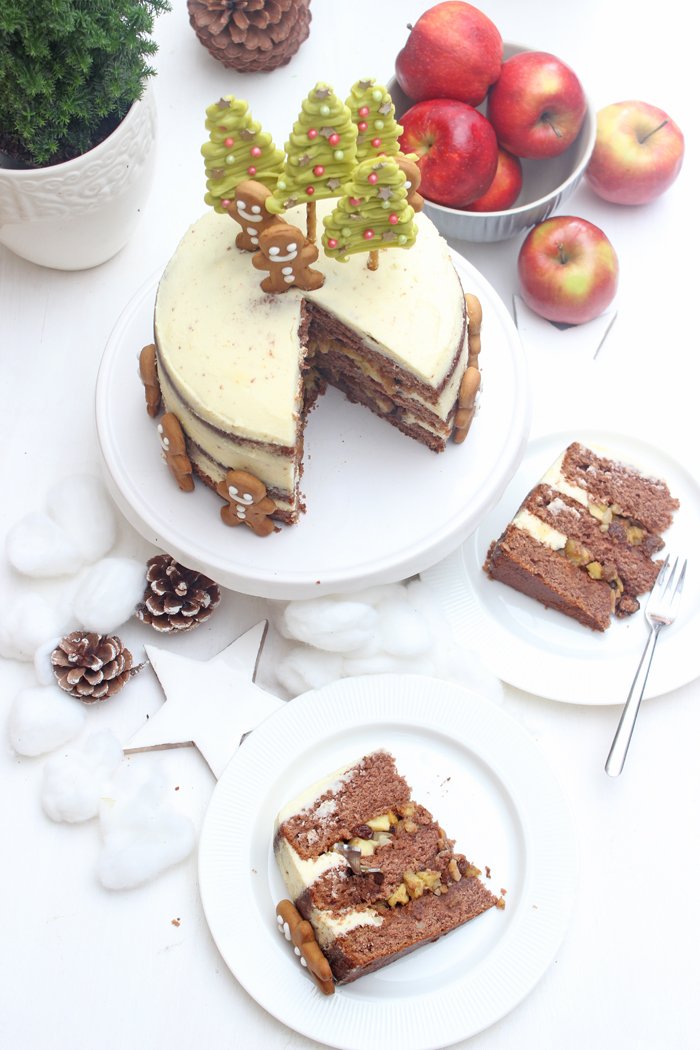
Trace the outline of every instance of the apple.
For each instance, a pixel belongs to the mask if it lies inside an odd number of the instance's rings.
[[[532,228],[523,242],[518,257],[518,269],[522,298],[531,309],[548,320],[572,324],[580,324],[599,316],[613,300],[617,289],[619,265],[615,250],[602,230],[585,219],[571,216],[556,216],[545,220]]]
[[[403,128],[399,141],[402,152],[416,154],[421,177],[420,193],[430,201],[453,208],[463,208],[486,192],[496,174],[498,158],[498,146],[493,128],[485,117],[471,106],[453,99],[436,99],[416,103],[400,117]]]
[[[483,195],[470,203],[466,210],[476,212],[490,212],[507,210],[512,207],[519,195],[523,179],[520,159],[499,147],[496,173],[489,187]]]
[[[681,168],[684,155],[684,137],[677,125],[663,110],[641,101],[627,101],[608,105],[597,113],[596,143],[585,175],[594,191],[605,200],[615,203],[634,205],[647,203],[664,193],[675,180]]]
[[[500,32],[491,20],[475,7],[460,0],[448,0],[429,9],[421,15],[414,26],[409,25],[410,33],[405,45],[396,58],[395,69],[398,83],[407,96],[414,101],[441,98],[453,98],[476,107],[483,101],[491,84],[497,80],[501,69],[503,49]]]
[[[487,115],[494,127],[500,146],[521,158],[544,158],[557,156],[569,147],[577,137],[586,112],[586,99],[579,79],[571,68],[555,56],[546,52],[526,51],[514,55],[503,64],[500,76],[490,91],[487,106]]]

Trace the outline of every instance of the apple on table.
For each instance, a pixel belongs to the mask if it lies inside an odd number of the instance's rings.
[[[500,146],[522,158],[542,158],[558,156],[574,142],[581,128],[587,107],[584,91],[577,75],[567,64],[548,52],[524,51],[512,56],[503,63],[500,76],[489,92],[487,108],[487,116],[494,128]]]
[[[619,274],[619,263],[615,250],[603,230],[583,218],[572,216],[555,216],[543,221],[532,228],[522,244],[518,257],[518,269],[522,298],[532,310],[550,321],[572,324],[585,323],[600,315],[611,303],[616,293]]]
[[[463,208],[486,192],[496,175],[498,160],[498,146],[494,130],[484,115],[468,104],[452,99],[433,99],[420,102],[409,108],[401,117],[403,131],[399,141],[403,153],[416,153],[421,177],[420,193],[429,200],[448,207]]]
[[[503,47],[501,35],[494,23],[482,12],[472,5],[461,0],[447,0],[426,10],[411,29],[407,42],[396,58],[395,69],[398,83],[407,96],[415,102],[431,99],[452,98],[476,107],[483,101],[491,84],[499,77],[502,63]]]
[[[597,113],[596,143],[586,173],[586,177],[594,191],[602,198],[610,202],[631,205],[645,204],[655,199],[667,190],[679,174],[684,159],[684,137],[678,126],[664,110],[641,101],[636,100],[610,104]]]

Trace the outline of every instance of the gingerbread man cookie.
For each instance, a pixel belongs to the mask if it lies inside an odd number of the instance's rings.
[[[144,385],[147,411],[152,418],[158,415],[161,403],[161,392],[158,378],[156,360],[156,349],[155,344],[148,344],[142,348],[139,357],[139,374]]]
[[[475,414],[477,397],[480,388],[481,378],[479,368],[470,365],[465,372],[460,385],[457,409],[454,422],[453,440],[457,443],[461,443],[465,440]]]
[[[242,228],[235,241],[236,247],[242,250],[253,252],[258,251],[260,233],[266,228],[279,222],[279,217],[270,213],[265,206],[265,200],[273,195],[268,188],[255,180],[245,180],[237,185],[232,200],[222,200],[222,204],[231,218],[240,224]]]
[[[406,178],[407,202],[413,209],[416,213],[422,211],[424,204],[424,199],[418,192],[421,179],[420,170],[417,164],[411,159],[403,154],[399,153],[393,158]]]
[[[480,334],[482,319],[482,308],[479,300],[474,294],[466,293],[465,298],[469,324],[468,331],[468,366],[478,366],[478,359],[481,349],[481,338]]]
[[[311,974],[320,990],[326,995],[334,994],[334,983],[331,969],[316,940],[312,925],[303,918],[291,901],[286,899],[279,902],[276,909],[277,923],[278,930],[294,945],[294,952],[299,957],[301,965]]]
[[[182,491],[189,492],[194,490],[193,466],[187,454],[184,434],[177,416],[170,412],[166,412],[158,425],[163,457],[178,485]]]
[[[295,286],[307,291],[319,288],[323,285],[325,278],[321,272],[310,268],[310,263],[315,262],[319,254],[318,249],[308,241],[299,227],[278,220],[275,224],[262,231],[260,235],[260,249],[252,258],[253,265],[258,269],[268,271],[269,275],[261,283],[262,290],[270,294],[282,293]]]
[[[242,470],[229,470],[224,478],[216,487],[216,492],[228,502],[221,510],[221,516],[224,523],[230,526],[247,525],[257,536],[267,536],[280,530],[269,517],[277,509],[274,501],[267,496],[267,489],[261,481],[252,475]]]

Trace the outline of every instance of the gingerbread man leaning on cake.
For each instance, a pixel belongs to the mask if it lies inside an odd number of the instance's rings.
[[[279,220],[273,225],[268,227],[261,232],[259,239],[259,250],[252,258],[252,263],[255,268],[268,271],[268,276],[261,283],[262,290],[269,294],[283,293],[293,286],[309,291],[317,289],[323,285],[325,278],[321,272],[310,268],[310,263],[315,262],[319,254],[318,249],[309,241],[298,227]]]

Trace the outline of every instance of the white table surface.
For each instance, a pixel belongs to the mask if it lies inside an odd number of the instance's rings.
[[[474,1050],[532,1047],[688,1048],[697,1046],[700,908],[698,903],[700,686],[697,681],[645,703],[626,770],[618,780],[607,779],[602,766],[621,708],[557,704],[507,687],[505,708],[532,736],[564,786],[580,843],[583,874],[570,927],[554,962],[526,1000],[498,1023],[467,1041]],[[311,36],[288,66],[271,74],[240,75],[227,71],[210,57],[189,27],[184,0],[157,24],[159,151],[154,188],[140,226],[123,252],[91,272],[65,273],[39,268],[0,248],[0,345],[2,385],[0,537],[25,513],[40,508],[48,487],[72,473],[99,470],[92,409],[95,378],[105,340],[124,305],[149,277],[163,267],[186,226],[204,210],[201,146],[205,106],[225,92],[243,96],[280,143],[303,98],[317,78],[345,87],[364,74],[388,81],[408,24],[428,5],[422,0],[355,0],[350,5],[313,0]],[[0,1045],[17,1050],[115,1050],[129,1045],[184,1050],[200,1046],[288,1048],[317,1046],[267,1015],[239,986],[219,956],[201,912],[195,856],[137,890],[105,891],[95,877],[95,824],[70,826],[51,823],[38,804],[42,760],[18,757],[6,742],[0,748],[3,848],[0,906]],[[664,444],[697,475],[697,234],[698,136],[697,91],[691,82],[697,57],[684,3],[631,3],[485,0],[481,5],[509,40],[554,52],[576,68],[596,107],[627,98],[642,98],[670,111],[687,136],[686,165],[675,187],[651,206],[627,209],[605,204],[582,185],[565,208],[602,226],[618,251],[622,268],[616,322],[595,363],[588,352],[527,342],[535,382],[533,434],[574,424],[616,429]],[[192,655],[209,656],[266,613],[264,601],[226,594],[223,612],[185,641]],[[197,752],[179,750],[161,757],[167,774],[180,789],[178,802],[199,828],[214,781]],[[455,245],[486,276],[510,308],[516,287],[517,240],[495,245]],[[31,665],[4,660],[0,669],[4,712],[21,686],[34,684]],[[32,586],[0,561],[0,592],[4,602]],[[124,524],[118,552],[146,558],[153,552]],[[126,716],[106,707],[95,723],[124,731]],[[159,697],[142,686],[140,713],[126,707],[132,719],[158,706]]]

